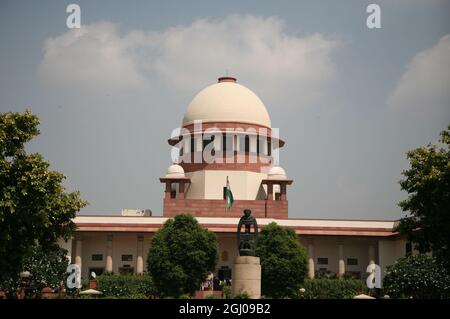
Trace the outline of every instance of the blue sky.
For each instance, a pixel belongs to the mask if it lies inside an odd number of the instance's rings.
[[[450,122],[450,1],[394,1],[100,1],[77,1],[81,8],[81,29],[76,31],[66,28],[66,7],[70,1],[1,1],[0,9],[0,111],[22,111],[28,107],[41,118],[41,134],[28,149],[42,153],[52,166],[67,176],[66,185],[69,190],[78,189],[90,203],[82,212],[100,214],[118,214],[122,208],[151,208],[155,214],[161,214],[163,189],[158,179],[170,164],[170,149],[166,142],[172,130],[180,125],[183,114],[193,96],[227,71],[258,94],[268,109],[274,126],[287,143],[280,156],[280,164],[295,181],[288,192],[291,217],[333,218],[393,219],[403,215],[396,203],[407,195],[398,186],[401,171],[409,166],[404,155],[407,150],[436,141],[439,134]],[[366,8],[369,3],[380,4],[382,28],[374,30],[366,27]]]

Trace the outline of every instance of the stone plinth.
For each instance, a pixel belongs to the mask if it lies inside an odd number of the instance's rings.
[[[232,276],[232,293],[233,297],[243,292],[247,292],[250,296],[251,299],[259,299],[261,295],[261,271],[260,258],[252,256],[240,256],[235,259],[233,267]]]

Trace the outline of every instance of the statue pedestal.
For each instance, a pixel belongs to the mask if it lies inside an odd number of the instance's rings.
[[[232,274],[232,297],[246,291],[250,296],[251,299],[259,299],[261,295],[261,271],[260,258],[252,256],[238,256],[235,260],[233,267]]]

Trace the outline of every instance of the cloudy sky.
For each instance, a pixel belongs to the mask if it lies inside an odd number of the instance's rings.
[[[290,217],[374,219],[394,219],[404,216],[396,203],[407,196],[398,185],[402,170],[409,167],[404,154],[407,150],[436,141],[440,132],[450,123],[450,2],[425,0],[371,1],[198,1],[73,1],[81,6],[81,29],[69,30],[66,25],[68,1],[3,1],[0,6],[0,111],[22,111],[29,108],[41,118],[41,135],[29,144],[29,151],[42,153],[52,166],[67,176],[66,185],[69,190],[80,190],[83,198],[91,203],[82,212],[92,214],[119,214],[122,208],[151,208],[156,216],[162,213],[163,186],[159,182],[171,160],[167,140],[172,130],[180,125],[185,109],[195,94],[227,72],[256,93],[264,101],[273,123],[287,143],[280,155],[280,164],[295,181],[288,191]],[[381,6],[381,29],[368,29],[366,8],[372,2]]]

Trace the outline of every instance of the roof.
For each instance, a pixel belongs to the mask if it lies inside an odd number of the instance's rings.
[[[263,103],[256,94],[244,86],[234,82],[223,81],[207,87],[198,93],[193,99],[188,107],[183,119],[183,126],[191,124],[196,120],[201,120],[205,123],[210,122],[234,122],[256,124],[271,128],[271,123],[270,118],[266,108]]]
[[[275,222],[281,226],[291,227],[298,235],[331,235],[354,236],[379,236],[383,237],[397,235],[393,230],[397,221],[349,220],[305,219],[284,219],[258,218],[257,221],[260,226],[267,225],[272,222]],[[169,217],[140,217],[118,216],[78,216],[73,220],[77,226],[77,231],[90,232],[142,232],[152,233],[158,230]],[[235,233],[239,218],[217,217],[196,217],[200,225],[212,231],[222,233]]]

